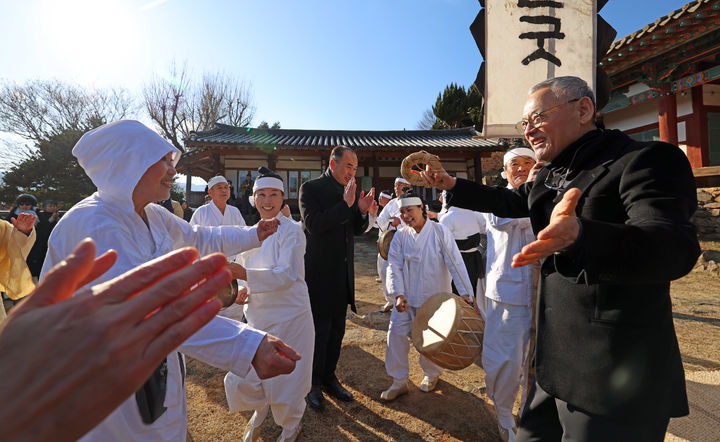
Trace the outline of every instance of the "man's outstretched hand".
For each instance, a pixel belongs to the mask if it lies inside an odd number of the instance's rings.
[[[434,187],[441,190],[450,190],[455,186],[456,182],[456,178],[451,176],[443,169],[438,172],[431,172],[429,166],[426,166],[426,170],[420,172],[421,176],[425,182],[425,187]]]
[[[575,212],[578,201],[581,194],[580,190],[576,188],[572,188],[565,193],[562,199],[554,208],[551,215],[549,225],[537,234],[537,240],[523,247],[520,253],[516,254],[513,258],[512,267],[520,267],[537,261],[554,253],[565,249],[572,245],[578,238],[579,230],[579,224]]]

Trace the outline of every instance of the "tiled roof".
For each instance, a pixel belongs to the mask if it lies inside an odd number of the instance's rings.
[[[263,129],[236,127],[217,123],[215,128],[209,131],[191,133],[184,141],[188,149],[220,144],[250,146],[278,146],[289,147],[295,150],[313,150],[324,147],[329,148],[338,145],[343,145],[359,150],[404,150],[409,149],[456,150],[478,148],[498,148],[498,140],[482,139],[478,137],[479,133],[472,127],[443,130],[354,131],[350,130],[307,130],[285,129]]]
[[[600,64],[610,76],[632,66],[637,65],[651,58],[660,56],[676,47],[684,45],[691,41],[720,28],[720,0],[694,0],[647,25],[641,29],[613,42]]]
[[[712,0],[695,0],[686,4],[682,7],[664,16],[645,26],[641,29],[613,42],[608,51],[609,54],[635,41],[655,32],[660,32],[666,26],[675,22],[679,22],[683,19],[693,19],[693,14],[704,4],[713,2],[720,5],[719,2]]]

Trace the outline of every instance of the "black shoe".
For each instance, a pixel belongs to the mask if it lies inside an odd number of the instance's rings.
[[[324,408],[324,403],[325,399],[321,387],[318,385],[312,385],[310,392],[306,395],[306,401],[311,408],[322,411]]]
[[[341,385],[337,379],[332,379],[332,380],[324,384],[325,389],[328,394],[342,401],[350,402],[354,399],[352,394],[345,388]]]

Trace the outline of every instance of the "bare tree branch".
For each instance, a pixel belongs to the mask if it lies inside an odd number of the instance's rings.
[[[432,129],[437,120],[436,116],[431,109],[426,109],[423,114],[422,118],[417,122],[417,128],[421,130],[428,130]]]
[[[0,83],[0,130],[18,135],[23,138],[38,143],[69,129],[76,130],[90,129],[91,121],[107,122],[126,117],[134,113],[133,100],[124,89],[103,89],[88,91],[79,85],[66,83],[55,80],[33,80],[21,85],[8,82]]]
[[[148,114],[165,137],[178,149],[184,150],[181,141],[195,131],[203,131],[212,129],[216,123],[224,123],[237,126],[245,126],[251,123],[255,112],[250,87],[243,82],[239,82],[226,75],[220,74],[204,74],[196,85],[189,82],[190,76],[186,64],[179,68],[173,61],[170,79],[157,77],[143,88],[144,105]]]

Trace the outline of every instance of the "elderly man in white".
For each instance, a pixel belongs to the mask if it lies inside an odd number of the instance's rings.
[[[501,218],[490,213],[481,213],[486,222],[487,243],[486,287],[484,300],[478,299],[478,303],[484,302],[486,321],[483,346],[482,365],[486,372],[487,395],[494,401],[498,423],[498,430],[503,440],[515,441],[516,425],[512,411],[517,392],[528,372],[526,357],[529,350],[529,338],[532,318],[533,272],[532,265],[516,268],[511,267],[512,257],[535,239],[529,218]],[[504,156],[502,176],[508,180],[507,188],[516,188],[525,183],[531,170],[536,162],[534,153],[530,148],[520,147],[509,150]]]
[[[208,182],[208,193],[211,198],[210,202],[198,208],[193,214],[190,220],[190,225],[213,226],[230,225],[245,226],[247,225],[239,210],[235,207],[227,204],[227,202],[230,197],[230,187],[228,182],[224,176],[214,176]]]

